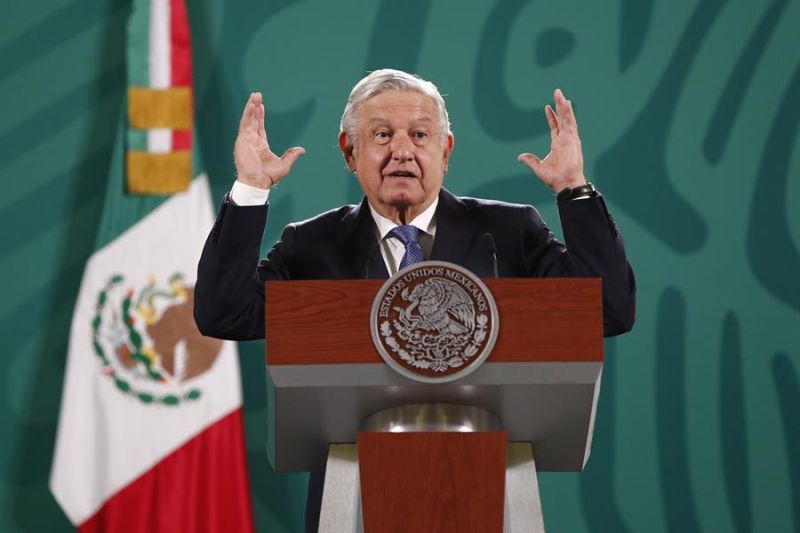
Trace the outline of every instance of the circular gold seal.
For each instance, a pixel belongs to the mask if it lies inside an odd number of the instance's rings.
[[[403,269],[386,281],[376,295],[371,312],[371,332],[375,347],[388,365],[406,377],[426,383],[438,383],[456,380],[476,370],[489,355],[495,343],[499,322],[496,304],[488,288],[476,275],[459,266],[448,262],[426,261]]]

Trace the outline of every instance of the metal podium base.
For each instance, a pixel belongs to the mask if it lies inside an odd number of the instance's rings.
[[[329,447],[319,522],[319,533],[362,533],[363,529],[359,486],[358,453],[356,444],[334,444]],[[367,418],[362,425],[365,431],[409,432],[414,431],[485,431],[500,428],[499,420],[490,413],[474,407],[440,404],[425,404],[399,407],[377,413]],[[504,533],[541,533],[545,532],[532,445],[528,442],[508,444],[505,482]]]

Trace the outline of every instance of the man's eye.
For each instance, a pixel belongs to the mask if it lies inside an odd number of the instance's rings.
[[[417,131],[415,132],[414,133],[414,138],[417,139],[421,140],[427,138],[428,136],[427,132],[423,131]]]
[[[390,136],[388,131],[379,131],[375,133],[375,137],[379,139],[388,139],[389,137]]]

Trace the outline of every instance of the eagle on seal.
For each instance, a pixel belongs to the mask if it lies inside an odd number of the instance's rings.
[[[440,278],[431,278],[411,289],[405,288],[401,294],[403,300],[410,302],[406,308],[394,307],[399,314],[399,319],[409,330],[420,329],[436,331],[442,334],[462,334],[472,331],[475,326],[475,309],[472,301],[466,292],[454,282]]]

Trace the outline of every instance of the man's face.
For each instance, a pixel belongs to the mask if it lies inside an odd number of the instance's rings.
[[[356,173],[361,187],[370,203],[380,214],[397,222],[408,222],[431,204],[441,189],[453,143],[453,136],[449,135],[443,144],[440,136],[441,126],[436,106],[431,98],[421,93],[408,91],[388,91],[373,97],[362,104],[357,112],[357,135],[355,146],[345,133],[340,134],[339,142],[350,170]]]

